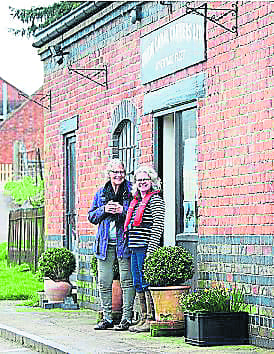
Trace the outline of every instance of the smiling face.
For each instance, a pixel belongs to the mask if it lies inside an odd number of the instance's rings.
[[[152,183],[151,179],[147,173],[145,172],[141,172],[137,174],[136,175],[136,179],[137,187],[141,194],[141,196],[143,196],[149,192],[150,190],[151,192]]]
[[[109,171],[109,175],[111,183],[113,187],[114,191],[116,191],[121,184],[125,179],[125,172],[122,164],[113,164],[111,170]]]

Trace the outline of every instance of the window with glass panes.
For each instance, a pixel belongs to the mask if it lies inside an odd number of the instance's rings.
[[[136,136],[135,127],[133,123],[127,119],[123,119],[119,124],[115,130],[113,134],[113,158],[118,158],[122,160],[125,164],[126,172],[127,179],[132,180],[133,178],[134,171],[136,168]]]
[[[198,189],[197,160],[197,137],[196,114],[196,108],[192,108],[184,111],[179,111],[175,113],[175,150],[176,162],[175,166],[176,180],[176,211],[178,211],[176,218],[176,234],[185,233],[196,233],[198,225],[197,205]]]
[[[197,210],[197,197],[198,193],[197,168],[197,136],[196,113],[197,113],[196,104],[185,104],[180,110],[172,109],[161,112],[155,113],[155,132],[154,143],[156,152],[154,157],[155,165],[159,175],[163,182],[164,195],[166,196],[166,201],[170,208],[172,215],[167,212],[170,217],[169,222],[175,223],[174,227],[169,224],[169,229],[172,229],[177,235],[198,233]]]

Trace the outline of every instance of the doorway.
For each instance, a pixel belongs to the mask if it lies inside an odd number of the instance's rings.
[[[157,141],[155,143],[156,148],[155,155],[156,168],[163,183],[163,193],[166,205],[166,216],[164,236],[164,245],[175,245],[176,241],[186,237],[186,235],[192,235],[197,233],[197,204],[198,188],[197,165],[197,143],[196,120],[196,107],[193,103],[176,109],[164,112],[160,112],[155,115],[156,136]]]
[[[66,160],[65,169],[66,187],[65,192],[66,208],[65,212],[66,228],[65,247],[71,250],[71,251],[75,251],[76,247],[76,211],[75,207],[76,201],[76,147],[75,149],[76,142],[76,138],[75,133],[65,135]]]

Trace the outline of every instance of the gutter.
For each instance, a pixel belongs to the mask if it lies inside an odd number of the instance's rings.
[[[73,11],[64,16],[45,28],[40,31],[34,36],[36,41],[31,45],[36,48],[40,48],[51,41],[69,30],[92,15],[96,14],[102,9],[112,4],[112,1],[94,1],[92,2],[85,2]]]

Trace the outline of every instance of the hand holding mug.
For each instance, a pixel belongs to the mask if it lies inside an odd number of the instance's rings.
[[[105,206],[105,212],[113,214],[122,213],[123,209],[123,206],[118,203],[119,202],[109,201]]]

